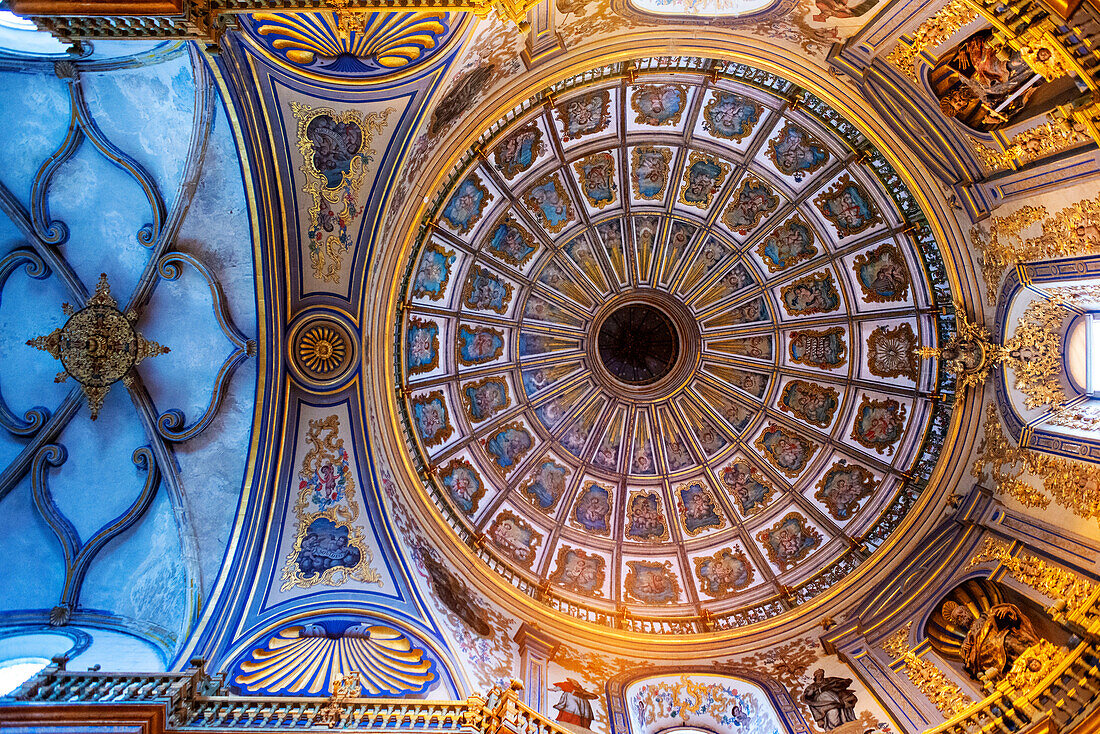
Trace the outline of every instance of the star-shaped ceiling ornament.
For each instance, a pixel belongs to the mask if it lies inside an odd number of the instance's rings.
[[[65,369],[56,376],[55,382],[62,382],[71,376],[79,383],[88,400],[92,420],[96,419],[111,385],[121,380],[128,388],[132,384],[132,370],[145,359],[169,352],[169,348],[145,339],[134,327],[137,317],[134,312],[122,313],[111,295],[107,277],[104,272],[100,277],[94,294],[83,308],[77,311],[67,302],[61,307],[69,318],[65,325],[49,334],[28,340],[27,344],[49,353],[61,362]]]

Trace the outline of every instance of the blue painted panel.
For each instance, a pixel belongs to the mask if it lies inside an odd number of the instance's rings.
[[[51,609],[60,599],[64,576],[64,562],[60,547],[55,537],[38,514],[32,502],[29,475],[0,501],[0,556],[5,562],[2,574],[4,581],[0,586],[0,610],[9,611]]]
[[[17,130],[18,138],[9,137],[0,151],[0,179],[25,205],[29,205],[31,188],[34,177],[42,163],[59,147],[66,137],[70,111],[70,100],[66,84],[54,74],[51,67],[43,67],[43,73],[26,73],[0,72],[0,118],[8,122],[9,135]]]

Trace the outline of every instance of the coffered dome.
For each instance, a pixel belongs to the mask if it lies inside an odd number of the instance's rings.
[[[575,78],[494,125],[440,194],[408,270],[400,354],[406,426],[444,512],[455,529],[483,540],[505,575],[575,609],[612,610],[624,604],[656,616],[707,609],[731,626],[769,616],[812,595],[859,565],[897,525],[919,488],[914,465],[934,463],[935,440],[929,441],[936,376],[918,359],[917,346],[934,342],[933,275],[943,272],[934,243],[897,174],[851,124],[810,94],[772,75],[738,64],[642,62],[633,75],[609,77],[606,69]]]

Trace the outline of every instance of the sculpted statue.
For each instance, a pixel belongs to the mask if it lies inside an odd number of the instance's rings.
[[[944,618],[965,631],[966,635],[960,650],[965,670],[975,680],[996,679],[1002,676],[1021,653],[1039,640],[1028,617],[1016,605],[1008,603],[997,604],[977,617],[966,607],[949,601],[945,603],[942,611]]]
[[[803,701],[807,703],[816,722],[821,729],[828,731],[836,728],[845,723],[856,721],[854,709],[857,703],[857,696],[850,688],[851,678],[826,677],[823,669],[817,669],[814,673],[812,682],[802,694]]]

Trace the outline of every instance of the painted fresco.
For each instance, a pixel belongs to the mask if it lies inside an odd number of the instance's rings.
[[[511,214],[506,214],[499,219],[490,232],[485,248],[490,253],[506,263],[518,267],[524,266],[531,258],[538,249],[538,244],[533,235],[526,230]]]
[[[521,566],[530,569],[542,539],[542,535],[526,522],[511,511],[506,509],[496,516],[487,531],[486,535],[496,547]]]
[[[362,538],[361,533],[357,536],[353,535],[354,529],[344,523],[339,523],[327,517],[318,517],[310,522],[306,528],[301,547],[294,560],[299,575],[305,579],[322,577],[327,571],[342,570],[349,572],[358,566],[363,556],[361,548]]]
[[[421,298],[426,297],[434,301],[440,300],[444,295],[450,275],[450,269],[456,259],[455,252],[444,248],[434,242],[430,242],[423,250],[414,280],[412,292],[413,296]]]
[[[491,271],[480,266],[475,266],[467,280],[463,290],[463,302],[469,308],[476,310],[487,310],[502,314],[507,311],[513,290],[513,286]]]
[[[903,257],[897,247],[889,243],[885,243],[872,250],[859,256],[854,260],[853,268],[865,299],[870,302],[880,303],[904,301],[908,298],[910,279]]]
[[[853,180],[849,174],[845,173],[827,190],[815,197],[814,203],[822,213],[837,229],[840,239],[855,235],[883,221],[877,208],[864,188]]]
[[[486,489],[482,479],[469,461],[462,458],[457,458],[452,460],[440,470],[439,481],[454,506],[467,516],[471,516],[476,513],[480,499],[484,496]]]
[[[717,138],[739,142],[751,134],[761,115],[762,107],[749,99],[736,94],[716,91],[703,110],[703,129]]]
[[[845,331],[842,327],[832,327],[825,330],[800,330],[791,332],[789,344],[789,356],[794,363],[829,369],[841,367],[846,363],[846,354],[847,348],[843,338]]]
[[[589,554],[583,550],[563,546],[558,549],[555,568],[548,577],[550,581],[570,591],[587,596],[603,596],[602,588],[604,584],[606,562],[603,557],[595,553]]]
[[[687,89],[682,85],[669,85],[647,85],[636,88],[630,96],[631,109],[636,113],[635,123],[653,126],[678,125],[685,109],[687,98]]]
[[[689,156],[680,191],[680,203],[707,210],[730,172],[730,165],[714,157],[694,150]]]
[[[537,123],[532,122],[522,127],[510,135],[499,145],[493,150],[493,159],[497,168],[505,178],[510,180],[529,169],[545,149],[542,132]]]
[[[462,385],[461,393],[467,417],[471,420],[479,422],[486,420],[506,408],[511,404],[506,380],[499,377],[487,377],[478,381]]]
[[[652,200],[661,198],[668,184],[669,167],[672,153],[670,148],[644,145],[636,147],[632,150],[632,159],[631,182],[635,198],[647,200]]]
[[[406,372],[411,376],[431,372],[439,365],[439,325],[433,321],[410,317],[406,331]]]
[[[799,279],[781,288],[781,298],[788,312],[793,316],[801,316],[833,312],[840,308],[841,301],[831,274],[817,272]]]
[[[768,335],[758,335],[727,340],[721,343],[721,351],[732,354],[756,359],[767,360],[772,359],[772,337]]]
[[[830,468],[816,485],[815,498],[823,503],[836,520],[845,521],[851,518],[858,509],[860,501],[871,495],[877,485],[873,474],[866,468],[841,460]]]
[[[450,423],[442,392],[437,390],[424,395],[412,397],[411,407],[418,434],[426,448],[441,444],[452,435],[453,429]]]
[[[645,542],[658,542],[669,539],[669,528],[661,507],[660,495],[654,492],[638,492],[631,495],[627,507],[625,536],[629,539]]]
[[[769,315],[763,298],[758,297],[744,304],[736,306],[730,307],[728,317],[731,324],[746,324],[767,321],[769,320]]]
[[[643,604],[663,604],[677,602],[680,594],[680,585],[673,571],[671,562],[627,561],[628,570],[623,582],[625,593]]]
[[[514,467],[532,448],[534,441],[527,429],[517,422],[513,422],[501,428],[484,442],[486,451],[492,456],[496,465],[501,469],[508,470]]]
[[[893,454],[893,444],[899,440],[904,430],[906,407],[894,399],[872,400],[864,396],[861,404],[857,410],[851,436],[858,443],[879,453]]]
[[[790,430],[771,423],[755,441],[754,445],[768,460],[773,465],[788,477],[795,478],[803,471],[816,450],[815,444]]]
[[[715,529],[723,527],[725,523],[716,501],[707,487],[701,483],[696,482],[680,487],[677,491],[677,506],[684,531],[690,536],[694,536],[706,529]]]
[[[737,502],[738,508],[743,516],[750,516],[764,509],[770,502],[777,490],[765,479],[758,472],[748,461],[741,459],[721,471],[721,484],[733,499]]]
[[[770,272],[779,272],[799,263],[812,258],[818,254],[818,249],[814,244],[815,237],[813,231],[806,223],[795,217],[774,230],[757,246],[756,251]]]
[[[575,503],[571,519],[581,528],[588,532],[603,536],[610,535],[611,506],[612,498],[611,490],[595,483],[588,483],[584,487]]]
[[[504,348],[504,334],[503,330],[486,327],[471,327],[464,324],[458,327],[458,354],[459,362],[467,367],[488,362],[500,357]]]
[[[615,162],[613,156],[609,153],[604,152],[594,154],[578,161],[573,164],[579,178],[580,186],[583,194],[591,206],[600,209],[614,202],[617,185],[615,179]]]
[[[696,574],[698,578],[700,591],[714,599],[724,599],[747,587],[752,583],[754,574],[753,569],[742,550],[726,548],[708,557],[697,557],[693,559]]]
[[[799,512],[791,512],[770,528],[760,531],[757,536],[770,560],[783,571],[787,571],[806,557],[822,543],[822,537]]]
[[[779,171],[794,178],[795,182],[801,182],[805,176],[822,168],[830,160],[830,155],[823,143],[800,127],[787,121],[777,137],[768,141],[767,156]]]
[[[558,104],[555,108],[556,115],[564,130],[562,141],[568,141],[603,131],[609,124],[611,119],[610,106],[610,94],[606,91],[596,91],[570,99]]]
[[[550,458],[538,465],[531,476],[520,487],[520,492],[524,495],[540,510],[547,513],[553,512],[566,488],[566,481],[568,474],[568,469]]]
[[[839,405],[839,394],[835,389],[800,380],[790,380],[782,389],[778,403],[780,409],[821,428],[828,428]]]
[[[867,338],[868,370],[875,376],[885,378],[904,377],[916,382],[920,362],[917,336],[907,322],[894,327],[877,327]]]
[[[540,179],[529,191],[524,200],[525,204],[536,217],[541,226],[548,232],[553,234],[562,230],[574,217],[573,205],[557,173],[553,173]]]
[[[746,176],[723,214],[723,222],[733,230],[743,236],[756,227],[765,216],[775,211],[780,203],[780,199],[768,185],[755,177]]]
[[[494,198],[476,173],[472,173],[458,185],[442,212],[441,218],[445,221],[459,234],[467,234],[481,218],[485,209]]]

